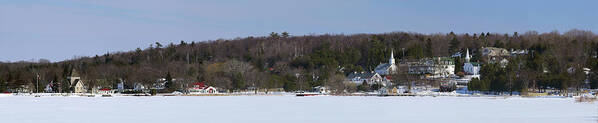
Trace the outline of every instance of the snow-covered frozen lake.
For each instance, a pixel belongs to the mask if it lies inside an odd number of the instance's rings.
[[[287,123],[305,123],[310,122],[327,123],[353,123],[376,122],[392,123],[399,122],[534,122],[560,122],[565,123],[598,122],[598,103],[579,103],[570,98],[508,98],[476,97],[339,97],[333,96],[311,97],[279,96],[193,97],[178,96],[174,97],[110,97],[106,98],[98,97],[42,97],[8,96],[0,98],[0,121],[6,123],[104,123],[108,122],[171,123],[198,123],[217,122],[226,123],[231,122],[264,123],[280,122]]]

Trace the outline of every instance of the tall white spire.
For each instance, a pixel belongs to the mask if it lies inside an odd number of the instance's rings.
[[[465,58],[466,62],[470,62],[470,59],[469,50],[467,49]]]
[[[395,51],[391,50],[391,56],[389,60],[389,64],[394,64],[395,62],[394,56],[393,52]]]

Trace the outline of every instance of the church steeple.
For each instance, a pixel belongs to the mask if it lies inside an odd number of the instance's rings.
[[[394,54],[392,53],[395,51],[391,50],[391,56],[389,60],[389,64],[395,64]]]
[[[465,58],[466,62],[466,63],[470,62],[470,59],[469,50],[467,49]]]

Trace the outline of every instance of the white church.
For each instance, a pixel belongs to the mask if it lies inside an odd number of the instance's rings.
[[[479,63],[475,62],[470,62],[471,57],[469,53],[469,50],[467,49],[465,58],[466,62],[463,67],[463,69],[467,76],[470,76],[472,78],[479,78],[480,74],[479,76],[480,67],[481,68]]]
[[[389,63],[384,63],[377,66],[374,70],[377,73],[381,76],[389,75],[395,72],[397,72],[398,67],[395,64],[394,54],[392,50],[391,52],[391,57],[390,55]]]

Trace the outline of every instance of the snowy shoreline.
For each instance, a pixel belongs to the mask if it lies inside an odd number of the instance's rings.
[[[0,95],[0,97],[100,97],[104,98],[115,97],[158,97],[169,96],[193,97],[197,96],[201,97],[210,96],[227,96],[231,97],[244,96],[296,96],[295,93],[287,93],[265,94],[256,94],[234,93],[230,93],[208,94],[177,94],[179,95],[164,93],[155,95],[139,94],[110,94],[110,96],[103,96],[103,94],[77,93],[12,93],[8,94],[4,93]],[[540,96],[531,96],[509,95],[493,95],[461,94],[446,92],[440,93],[436,92],[434,93],[423,93],[400,95],[384,95],[369,93],[364,93],[342,94],[337,94],[317,95],[320,96],[347,97],[361,97],[359,96],[368,97],[465,97],[482,97],[505,98],[576,98],[580,96],[577,96]],[[596,96],[591,97],[596,99]]]
[[[97,123],[109,121],[122,122],[144,122],[148,123],[179,122],[202,122],[284,122],[291,123],[324,122],[361,123],[365,121],[372,122],[460,122],[464,123],[485,122],[596,122],[598,118],[598,106],[594,103],[579,103],[570,98],[534,98],[512,97],[507,98],[497,97],[457,97],[449,96],[433,97],[429,96],[417,97],[406,96],[396,97],[355,96],[328,96],[298,97],[291,95],[287,96],[210,96],[202,97],[180,96],[152,96],[142,97],[118,96],[106,98],[66,97],[48,97],[16,96],[0,98],[0,116],[4,122],[64,122],[71,123],[84,121],[91,123]]]

